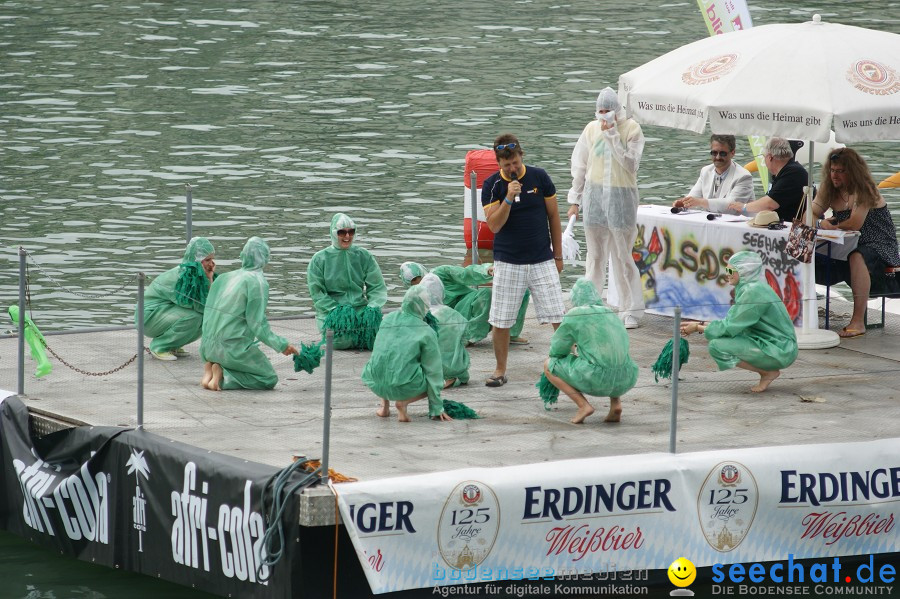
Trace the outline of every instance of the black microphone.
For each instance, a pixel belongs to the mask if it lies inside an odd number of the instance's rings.
[[[685,209],[686,208],[676,206],[671,208],[671,213],[676,214],[683,212]]]
[[[518,177],[517,174],[511,174],[509,175],[512,183],[512,181],[518,181]],[[521,194],[517,193],[514,198],[515,203],[516,202],[520,202],[520,195]]]
[[[706,215],[707,220],[711,221],[716,219],[722,216],[721,214],[717,213],[710,213]]]

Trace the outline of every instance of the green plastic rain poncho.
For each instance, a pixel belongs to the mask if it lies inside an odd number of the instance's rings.
[[[355,224],[350,217],[342,213],[337,213],[332,218],[330,230],[331,246],[316,253],[308,264],[307,279],[309,291],[315,307],[317,324],[320,332],[324,333],[326,318],[331,311],[340,305],[352,306],[360,319],[367,306],[380,311],[387,299],[387,292],[380,268],[371,253],[355,244],[346,249],[341,248],[337,233],[341,229],[356,229]],[[334,342],[335,349],[347,349],[356,345],[356,341],[348,336],[336,336]]]
[[[390,313],[385,317],[379,330],[371,356],[362,373],[362,381],[379,397],[391,401],[404,401],[427,392],[430,417],[439,416],[443,411],[443,403],[440,395],[444,380],[441,355],[437,334],[424,320],[428,310],[427,291],[416,285],[407,291],[400,310]]]
[[[238,270],[224,274],[217,278],[210,291],[203,319],[203,337],[200,350],[201,357],[206,361],[219,364],[223,370],[224,376],[221,389],[271,389],[277,384],[278,378],[269,360],[259,348],[257,343],[261,342],[279,352],[283,352],[289,345],[288,340],[272,332],[265,315],[269,294],[269,286],[262,272],[263,267],[269,262],[269,248],[265,241],[257,237],[252,237],[246,243],[241,253],[242,267]]]
[[[485,338],[490,331],[491,327],[488,321],[490,310],[492,291],[490,287],[472,288],[475,286],[489,284],[493,281],[493,276],[487,273],[492,264],[479,264],[465,267],[446,265],[435,268],[433,272],[441,281],[444,286],[444,304],[460,313],[469,322],[465,335],[466,342],[476,342]],[[428,270],[417,262],[406,262],[401,265],[401,276],[407,286],[415,277],[427,274]],[[515,338],[521,334],[530,297],[530,291],[526,290],[516,321],[510,331],[510,337]]]
[[[468,371],[470,359],[465,347],[466,343],[465,334],[468,323],[464,317],[455,310],[444,304],[444,287],[440,279],[435,274],[431,273],[424,276],[420,284],[427,292],[430,313],[436,318],[438,326],[438,338],[441,354],[444,379],[456,379],[454,386],[467,383],[469,379]]]
[[[597,288],[589,279],[581,278],[576,281],[571,294],[572,309],[568,311],[551,340],[548,368],[550,372],[585,394],[604,397],[619,397],[631,389],[637,381],[638,367],[629,355],[629,339],[625,327],[616,314],[604,306]],[[571,353],[573,345],[577,345],[578,356]]]
[[[201,334],[204,306],[210,286],[200,262],[215,252],[213,245],[204,237],[195,237],[190,240],[179,266],[168,270],[154,279],[145,292],[144,303],[144,334],[152,339],[149,349],[158,353],[171,351],[197,340]],[[136,325],[138,316],[136,311],[135,318]]]
[[[710,322],[703,333],[709,341],[708,347],[710,355],[721,370],[733,368],[741,361],[763,370],[780,370],[792,364],[798,355],[798,348],[795,329],[784,304],[764,278],[764,270],[760,256],[754,251],[742,251],[734,254],[728,261],[730,266],[739,272],[739,280],[735,289],[735,301],[724,319]]]

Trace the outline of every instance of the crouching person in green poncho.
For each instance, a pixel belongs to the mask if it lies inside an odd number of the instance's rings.
[[[342,213],[337,213],[332,218],[330,230],[331,246],[316,253],[308,264],[307,281],[310,295],[315,307],[317,325],[320,332],[324,334],[326,327],[335,329],[334,349],[358,348],[371,349],[381,320],[381,309],[387,299],[387,293],[381,270],[372,254],[363,248],[353,245],[356,233],[356,225],[350,217]]]
[[[455,310],[468,321],[465,336],[467,343],[474,343],[485,338],[492,328],[488,321],[492,295],[491,287],[472,287],[493,283],[493,264],[474,264],[466,267],[447,265],[438,266],[431,272],[439,278],[444,287],[444,304]],[[510,330],[510,344],[528,344],[528,339],[521,337],[530,296],[530,291],[526,289],[515,323]],[[421,263],[405,262],[401,266],[401,277],[407,286],[418,284],[429,271]]]
[[[578,409],[571,422],[579,425],[595,411],[584,394],[610,398],[610,408],[605,422],[620,422],[622,409],[620,397],[636,384],[639,368],[629,355],[629,338],[624,325],[615,313],[603,305],[601,297],[594,284],[588,278],[580,278],[575,282],[571,295],[572,309],[567,312],[551,340],[549,357],[544,366],[544,374],[551,383],[574,401]],[[577,347],[577,354],[572,353],[573,345]]]
[[[155,358],[166,361],[172,361],[187,354],[182,347],[201,337],[204,308],[213,278],[215,266],[213,245],[204,237],[194,237],[189,242],[180,265],[165,272],[154,279],[145,292],[143,319],[145,335],[152,338],[149,350]],[[135,312],[135,322],[141,316]]]
[[[252,237],[246,243],[240,255],[242,263],[241,269],[218,276],[210,291],[203,319],[203,336],[199,355],[206,361],[202,386],[215,391],[226,389],[273,389],[279,380],[269,360],[258,347],[259,341],[285,355],[297,354],[297,349],[284,338],[271,331],[265,314],[269,295],[269,286],[261,271],[268,262],[270,254],[268,245],[260,237]]]
[[[434,420],[453,420],[444,412],[441,391],[444,382],[440,349],[437,334],[424,320],[428,310],[427,292],[423,288],[413,287],[405,295],[400,310],[388,314],[380,327],[371,356],[362,373],[362,381],[382,400],[376,415],[387,418],[390,414],[390,401],[396,404],[399,422],[409,422],[407,404],[428,397],[429,415]]]
[[[782,301],[766,281],[761,258],[755,251],[740,251],[731,256],[726,267],[726,274],[730,283],[735,286],[734,304],[729,310],[725,318],[707,323],[690,322],[682,325],[680,330],[685,336],[695,332],[703,333],[709,341],[708,347],[710,355],[722,371],[736,367],[760,374],[760,382],[749,389],[754,392],[763,392],[780,375],[780,371],[793,363],[798,355],[798,348],[795,330],[787,310]]]
[[[440,348],[445,389],[450,387],[468,383],[469,375],[468,371],[470,360],[466,347],[465,332],[468,323],[464,317],[454,310],[443,303],[444,287],[440,279],[434,273],[428,273],[421,280],[420,285],[427,291],[430,314],[435,318],[437,326],[438,343]]]

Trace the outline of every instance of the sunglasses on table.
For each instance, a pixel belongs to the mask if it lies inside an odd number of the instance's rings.
[[[780,222],[774,222],[769,224],[768,223],[767,228],[770,230],[778,230],[783,229],[787,227],[788,226]]]
[[[511,149],[509,150],[516,148],[518,144],[514,142],[511,143],[496,145],[494,150],[501,151],[505,149]]]
[[[354,229],[341,229],[337,231],[337,235],[340,237],[347,236],[351,236],[355,235],[356,230]]]
[[[711,157],[715,158],[717,157],[721,157],[723,158],[728,156],[729,152],[727,151],[719,151],[711,150],[709,153]]]

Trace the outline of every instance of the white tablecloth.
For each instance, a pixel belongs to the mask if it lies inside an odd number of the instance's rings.
[[[723,318],[731,305],[733,288],[727,281],[724,270],[725,263],[732,254],[744,250],[755,250],[762,257],[767,280],[783,300],[795,325],[801,326],[801,287],[799,263],[784,251],[789,227],[779,230],[752,227],[745,221],[736,222],[740,217],[724,215],[712,221],[708,220],[705,211],[674,215],[668,207],[644,205],[638,209],[638,237],[632,254],[640,270],[645,301],[649,312],[672,315],[676,306],[681,306],[683,318],[706,320]],[[609,304],[616,305],[617,293],[610,283]]]

